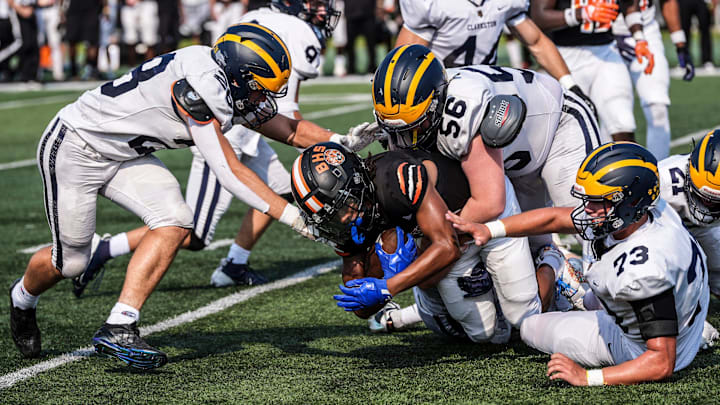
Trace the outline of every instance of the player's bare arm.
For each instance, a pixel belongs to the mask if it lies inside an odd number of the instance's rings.
[[[527,18],[518,24],[510,27],[511,32],[521,40],[528,48],[538,62],[550,75],[559,80],[563,77],[570,75],[569,69],[554,43],[548,38],[532,20]]]
[[[258,131],[264,135],[280,142],[296,147],[305,148],[318,143],[330,141],[338,143],[353,151],[357,151],[363,149],[375,140],[375,135],[377,131],[377,125],[375,122],[369,123],[363,123],[351,128],[347,135],[341,135],[325,129],[310,121],[302,119],[292,119],[280,114],[278,114],[270,120],[259,127]]]
[[[429,46],[429,41],[427,41],[411,31],[404,26],[400,31],[396,40],[395,47],[398,47],[404,45],[408,45],[417,44],[425,46]]]
[[[457,260],[460,256],[460,248],[454,231],[450,225],[444,218],[444,214],[447,210],[447,206],[433,184],[429,188],[416,215],[418,225],[425,236],[430,241],[430,245],[419,255],[417,259],[404,270],[388,280],[388,288],[392,296],[421,283]]]
[[[646,341],[647,349],[643,354],[629,361],[614,366],[591,370],[590,373],[595,373],[594,378],[602,378],[602,385],[627,385],[650,381],[659,381],[669,378],[672,374],[675,366],[676,354],[676,337],[656,337]],[[555,352],[548,363],[547,375],[552,380],[561,379],[575,386],[584,386],[589,385],[589,375],[588,371],[563,354]]]
[[[490,148],[484,144],[481,136],[476,136],[471,143],[468,153],[461,162],[462,168],[468,180],[472,197],[467,201],[460,214],[465,219],[475,222],[483,222],[497,218],[505,209],[505,182],[502,155],[502,150]]]
[[[573,224],[571,216],[573,208],[567,207],[544,208],[528,211],[485,224],[469,221],[449,211],[446,212],[446,219],[453,223],[453,227],[461,232],[470,234],[478,246],[484,245],[491,239],[504,236],[513,237],[519,237],[545,234],[550,233],[562,233],[569,234],[577,232]]]

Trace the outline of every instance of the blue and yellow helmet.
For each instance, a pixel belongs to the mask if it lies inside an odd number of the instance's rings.
[[[395,148],[428,148],[434,144],[436,138],[435,131],[440,123],[445,102],[445,92],[447,85],[446,73],[442,64],[428,48],[421,45],[405,45],[394,49],[386,56],[379,66],[373,78],[373,102],[376,119],[381,128],[388,133],[391,146]]]
[[[287,92],[287,85],[291,70],[291,58],[287,47],[281,39],[271,30],[258,24],[244,23],[230,26],[217,40],[212,49],[212,56],[225,73],[229,82],[236,116],[245,118],[247,126],[256,127],[272,118],[277,112],[276,98],[285,96]],[[264,100],[251,100],[251,91],[260,91],[266,96]]]
[[[703,223],[712,223],[720,218],[720,130],[708,132],[695,147],[689,158],[688,168],[686,174],[685,188],[690,211],[697,220]]]
[[[572,212],[573,222],[579,234],[587,240],[593,240],[623,229],[642,218],[659,196],[659,177],[656,158],[646,148],[631,142],[612,142],[600,146],[594,150],[585,158],[577,172],[576,181],[571,191],[573,196],[582,200],[582,204]],[[595,217],[588,216],[585,212],[585,208],[589,202],[601,202],[605,204],[606,210],[604,215]]]

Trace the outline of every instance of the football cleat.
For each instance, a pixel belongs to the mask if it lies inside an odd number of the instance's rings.
[[[700,350],[707,350],[717,345],[720,340],[720,334],[716,328],[711,324],[705,320],[701,343],[700,346]]]
[[[12,300],[12,291],[15,286],[22,278],[18,278],[10,287],[10,327],[12,338],[16,346],[25,358],[38,358],[41,350],[41,340],[40,331],[37,325],[36,316],[36,309],[34,308],[23,310],[14,306]]]
[[[79,298],[83,293],[88,284],[99,274],[100,276],[93,288],[97,289],[102,279],[104,272],[104,264],[112,258],[109,253],[109,242],[112,235],[106,234],[101,237],[96,233],[93,237],[91,251],[91,259],[85,270],[78,276],[72,279],[74,295]]]
[[[253,286],[267,283],[269,281],[266,277],[250,268],[248,264],[239,264],[233,263],[232,259],[223,258],[220,263],[211,276],[211,285],[215,287],[223,287],[235,285],[244,285]]]
[[[140,337],[136,322],[128,325],[118,325],[105,323],[96,333],[93,338],[93,344],[96,352],[104,356],[117,358],[131,367],[144,370],[154,369],[162,366],[167,363],[167,355],[163,352],[149,345]]]
[[[390,300],[382,309],[368,319],[368,325],[371,332],[376,333],[390,333],[396,330],[391,319],[391,315],[401,309],[400,305]]]

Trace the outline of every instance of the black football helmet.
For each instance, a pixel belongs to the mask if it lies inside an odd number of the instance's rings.
[[[323,142],[307,148],[295,161],[292,168],[292,194],[297,204],[308,216],[324,237],[338,244],[345,244],[351,240],[357,244],[362,244],[376,222],[379,211],[377,207],[374,188],[363,162],[357,155],[344,149],[341,145],[331,142]]]
[[[325,38],[329,38],[338,23],[341,12],[335,8],[335,0],[271,0],[271,6],[275,9],[287,14],[295,16],[320,29]]]
[[[720,130],[716,130],[707,134],[695,147],[689,158],[688,167],[686,174],[685,188],[689,209],[694,218],[701,223],[710,224],[720,219]]]
[[[214,59],[223,70],[229,82],[235,117],[241,124],[251,128],[256,128],[274,117],[278,111],[275,98],[285,96],[287,92],[287,84],[291,69],[291,59],[287,47],[275,33],[259,24],[243,23],[229,27],[216,41],[211,51]],[[264,97],[254,97],[250,91],[261,91]]]
[[[391,149],[429,149],[436,141],[436,131],[441,121],[446,95],[447,79],[445,70],[441,63],[429,49],[421,45],[404,45],[392,50],[380,64],[373,78],[373,100],[375,116],[380,127],[389,134],[388,138]]]
[[[623,229],[642,218],[655,202],[659,195],[659,178],[656,159],[648,150],[637,144],[629,142],[611,142],[596,148],[585,158],[577,172],[576,182],[571,191],[573,196],[582,200],[582,204],[572,212],[572,220],[580,236],[587,240],[594,240]],[[603,202],[606,207],[605,215],[597,217],[590,216],[584,211],[589,202]]]

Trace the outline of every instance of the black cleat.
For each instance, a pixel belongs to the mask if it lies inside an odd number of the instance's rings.
[[[234,264],[231,259],[223,258],[211,277],[211,284],[215,287],[222,287],[234,285],[244,285],[253,286],[267,283],[268,279],[261,274],[255,271],[246,264]]]
[[[29,358],[38,358],[41,350],[41,338],[40,331],[37,325],[36,316],[36,309],[32,308],[25,310],[15,307],[12,302],[12,291],[15,286],[22,279],[20,278],[14,282],[10,288],[10,328],[12,337],[15,344],[24,357]]]
[[[93,246],[91,260],[82,274],[72,279],[74,295],[79,299],[87,286],[96,276],[104,271],[104,264],[111,259],[109,252],[109,242],[111,235],[107,234],[102,237],[95,235],[93,242]],[[100,277],[93,288],[96,288],[102,277]]]
[[[128,325],[117,325],[105,323],[96,333],[93,338],[93,344],[97,353],[108,357],[114,357],[122,361],[131,367],[146,370],[157,368],[167,364],[167,355],[148,344],[140,337],[136,322]]]

